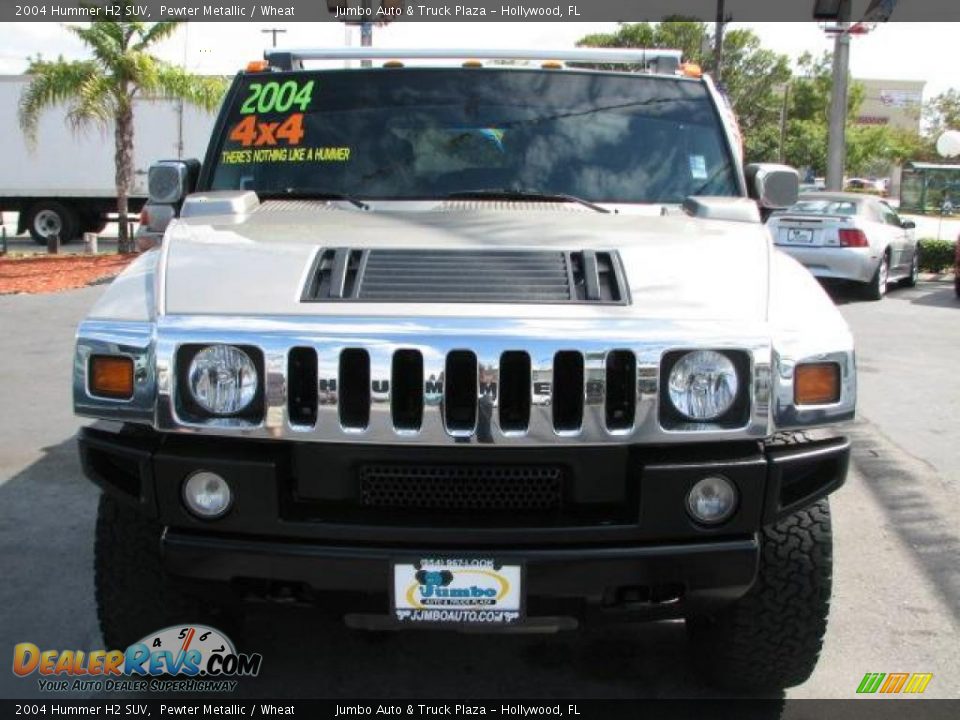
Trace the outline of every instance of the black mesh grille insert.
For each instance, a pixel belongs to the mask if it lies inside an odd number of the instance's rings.
[[[611,430],[629,429],[634,424],[636,393],[636,359],[634,354],[629,351],[619,350],[608,353],[606,360],[606,382],[605,419],[607,428]]]
[[[559,510],[562,506],[564,473],[560,466],[483,465],[365,464],[360,466],[361,500],[363,506],[386,509],[469,511],[474,512],[523,511],[540,511]]]
[[[290,350],[288,358],[288,411],[291,422],[298,425],[311,426],[315,425],[317,418],[318,392],[318,364],[316,351],[312,348],[302,347],[295,347]]]
[[[369,422],[371,392],[370,375],[370,359],[366,349],[344,349],[340,355],[339,372],[339,385],[340,389],[339,406],[340,423],[345,427],[365,429]]]
[[[554,428],[559,431],[575,431],[581,427],[584,407],[584,362],[582,353],[572,351],[560,351],[555,354],[554,359],[552,396],[553,418]]]
[[[509,351],[501,355],[499,398],[499,416],[501,428],[505,431],[526,431],[529,425],[531,400],[531,363],[529,355],[525,352]]]
[[[423,374],[423,358],[420,351],[403,349],[395,352],[392,359],[391,404],[392,419],[395,428],[406,430],[419,430],[422,424],[424,379]]]
[[[471,431],[475,428],[477,420],[478,378],[477,358],[473,352],[456,350],[447,354],[444,378],[444,415],[448,431]]]

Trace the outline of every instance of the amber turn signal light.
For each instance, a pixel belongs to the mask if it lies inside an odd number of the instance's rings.
[[[265,60],[254,60],[249,62],[246,67],[246,72],[251,73],[256,73],[265,72],[270,69],[269,62]]]
[[[115,399],[130,399],[134,393],[134,371],[133,362],[129,357],[107,356],[91,356],[89,370],[89,388],[92,395]]]
[[[798,365],[795,372],[794,387],[794,400],[797,405],[815,405],[835,403],[840,400],[841,391],[840,386],[840,366],[835,363],[813,363]]]

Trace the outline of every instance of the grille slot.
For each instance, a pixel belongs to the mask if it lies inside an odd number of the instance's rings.
[[[370,358],[368,352],[362,349],[346,349],[341,352],[339,364],[339,416],[342,427],[354,429],[364,429],[369,425],[371,394],[370,371]]]
[[[297,425],[314,426],[317,420],[318,390],[318,364],[316,351],[312,348],[302,347],[295,347],[290,350],[288,357],[288,411],[290,422]]]
[[[623,301],[625,287],[618,257],[611,252],[601,252],[586,251],[571,253],[570,257],[573,282],[576,298],[581,301],[607,303],[619,303]]]
[[[552,401],[554,430],[560,431],[576,431],[581,429],[584,404],[584,360],[581,353],[574,351],[559,351],[554,357]]]
[[[476,355],[471,351],[457,350],[447,354],[443,383],[444,391],[444,418],[448,431],[457,434],[471,434],[476,427],[478,394],[478,372]]]
[[[564,471],[560,466],[488,465],[364,464],[359,469],[361,504],[366,507],[388,509],[467,511],[471,512],[534,511],[560,510],[563,499]]]
[[[617,350],[607,354],[606,361],[606,381],[605,420],[608,430],[619,430],[628,429],[633,426],[635,415],[636,391],[637,384],[636,357],[631,351]]]
[[[619,256],[616,252],[520,250],[369,249],[325,248],[318,253],[302,296],[304,302],[322,301],[509,303],[546,304],[583,303],[626,304],[627,294]]]
[[[421,352],[414,350],[398,350],[393,354],[391,373],[391,409],[393,426],[399,430],[419,430],[422,424],[424,380],[423,373],[423,358]]]
[[[355,297],[364,256],[364,251],[344,248],[328,249],[321,250],[317,256],[314,269],[302,296],[302,301],[331,300],[341,300]]]
[[[499,385],[499,422],[503,431],[522,432],[528,429],[530,417],[531,397],[531,363],[529,355],[525,352],[509,351],[501,355]]]

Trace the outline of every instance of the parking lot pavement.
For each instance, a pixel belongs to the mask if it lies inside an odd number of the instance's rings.
[[[956,502],[958,448],[947,430],[956,424],[956,412],[938,402],[958,396],[955,360],[960,338],[960,309],[947,282],[896,292],[880,303],[847,302],[841,306],[859,341],[861,415],[848,429],[854,440],[853,468],[847,485],[833,497],[836,566],[832,614],[823,657],[811,681],[788,692],[788,697],[853,697],[864,672],[933,672],[926,696],[960,698],[960,511]],[[261,676],[240,684],[243,696],[306,697],[660,697],[716,695],[698,682],[689,664],[682,623],[588,630],[551,636],[369,635],[349,631],[308,608],[252,607],[242,648],[265,656]],[[70,415],[70,371],[73,326],[103,289],[90,288],[56,295],[0,297],[0,325],[5,329],[0,364],[0,552],[4,582],[0,583],[0,656],[22,640],[47,648],[101,648],[92,596],[92,539],[97,491],[81,476],[72,437],[79,423]],[[0,671],[0,697],[39,696],[35,682]]]

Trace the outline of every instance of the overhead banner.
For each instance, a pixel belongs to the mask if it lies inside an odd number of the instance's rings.
[[[130,14],[143,21],[235,21],[336,22],[355,23],[414,21],[545,22],[608,21],[658,21],[671,18],[715,21],[720,7],[725,18],[734,21],[789,21],[844,20],[852,22],[903,21],[939,21],[960,20],[960,3],[948,3],[941,0],[912,0],[908,3],[895,0],[800,0],[771,2],[767,0],[645,0],[470,0],[463,2],[440,0],[160,0],[108,0],[99,2],[87,0],[0,0],[0,21],[61,22],[119,20]]]

